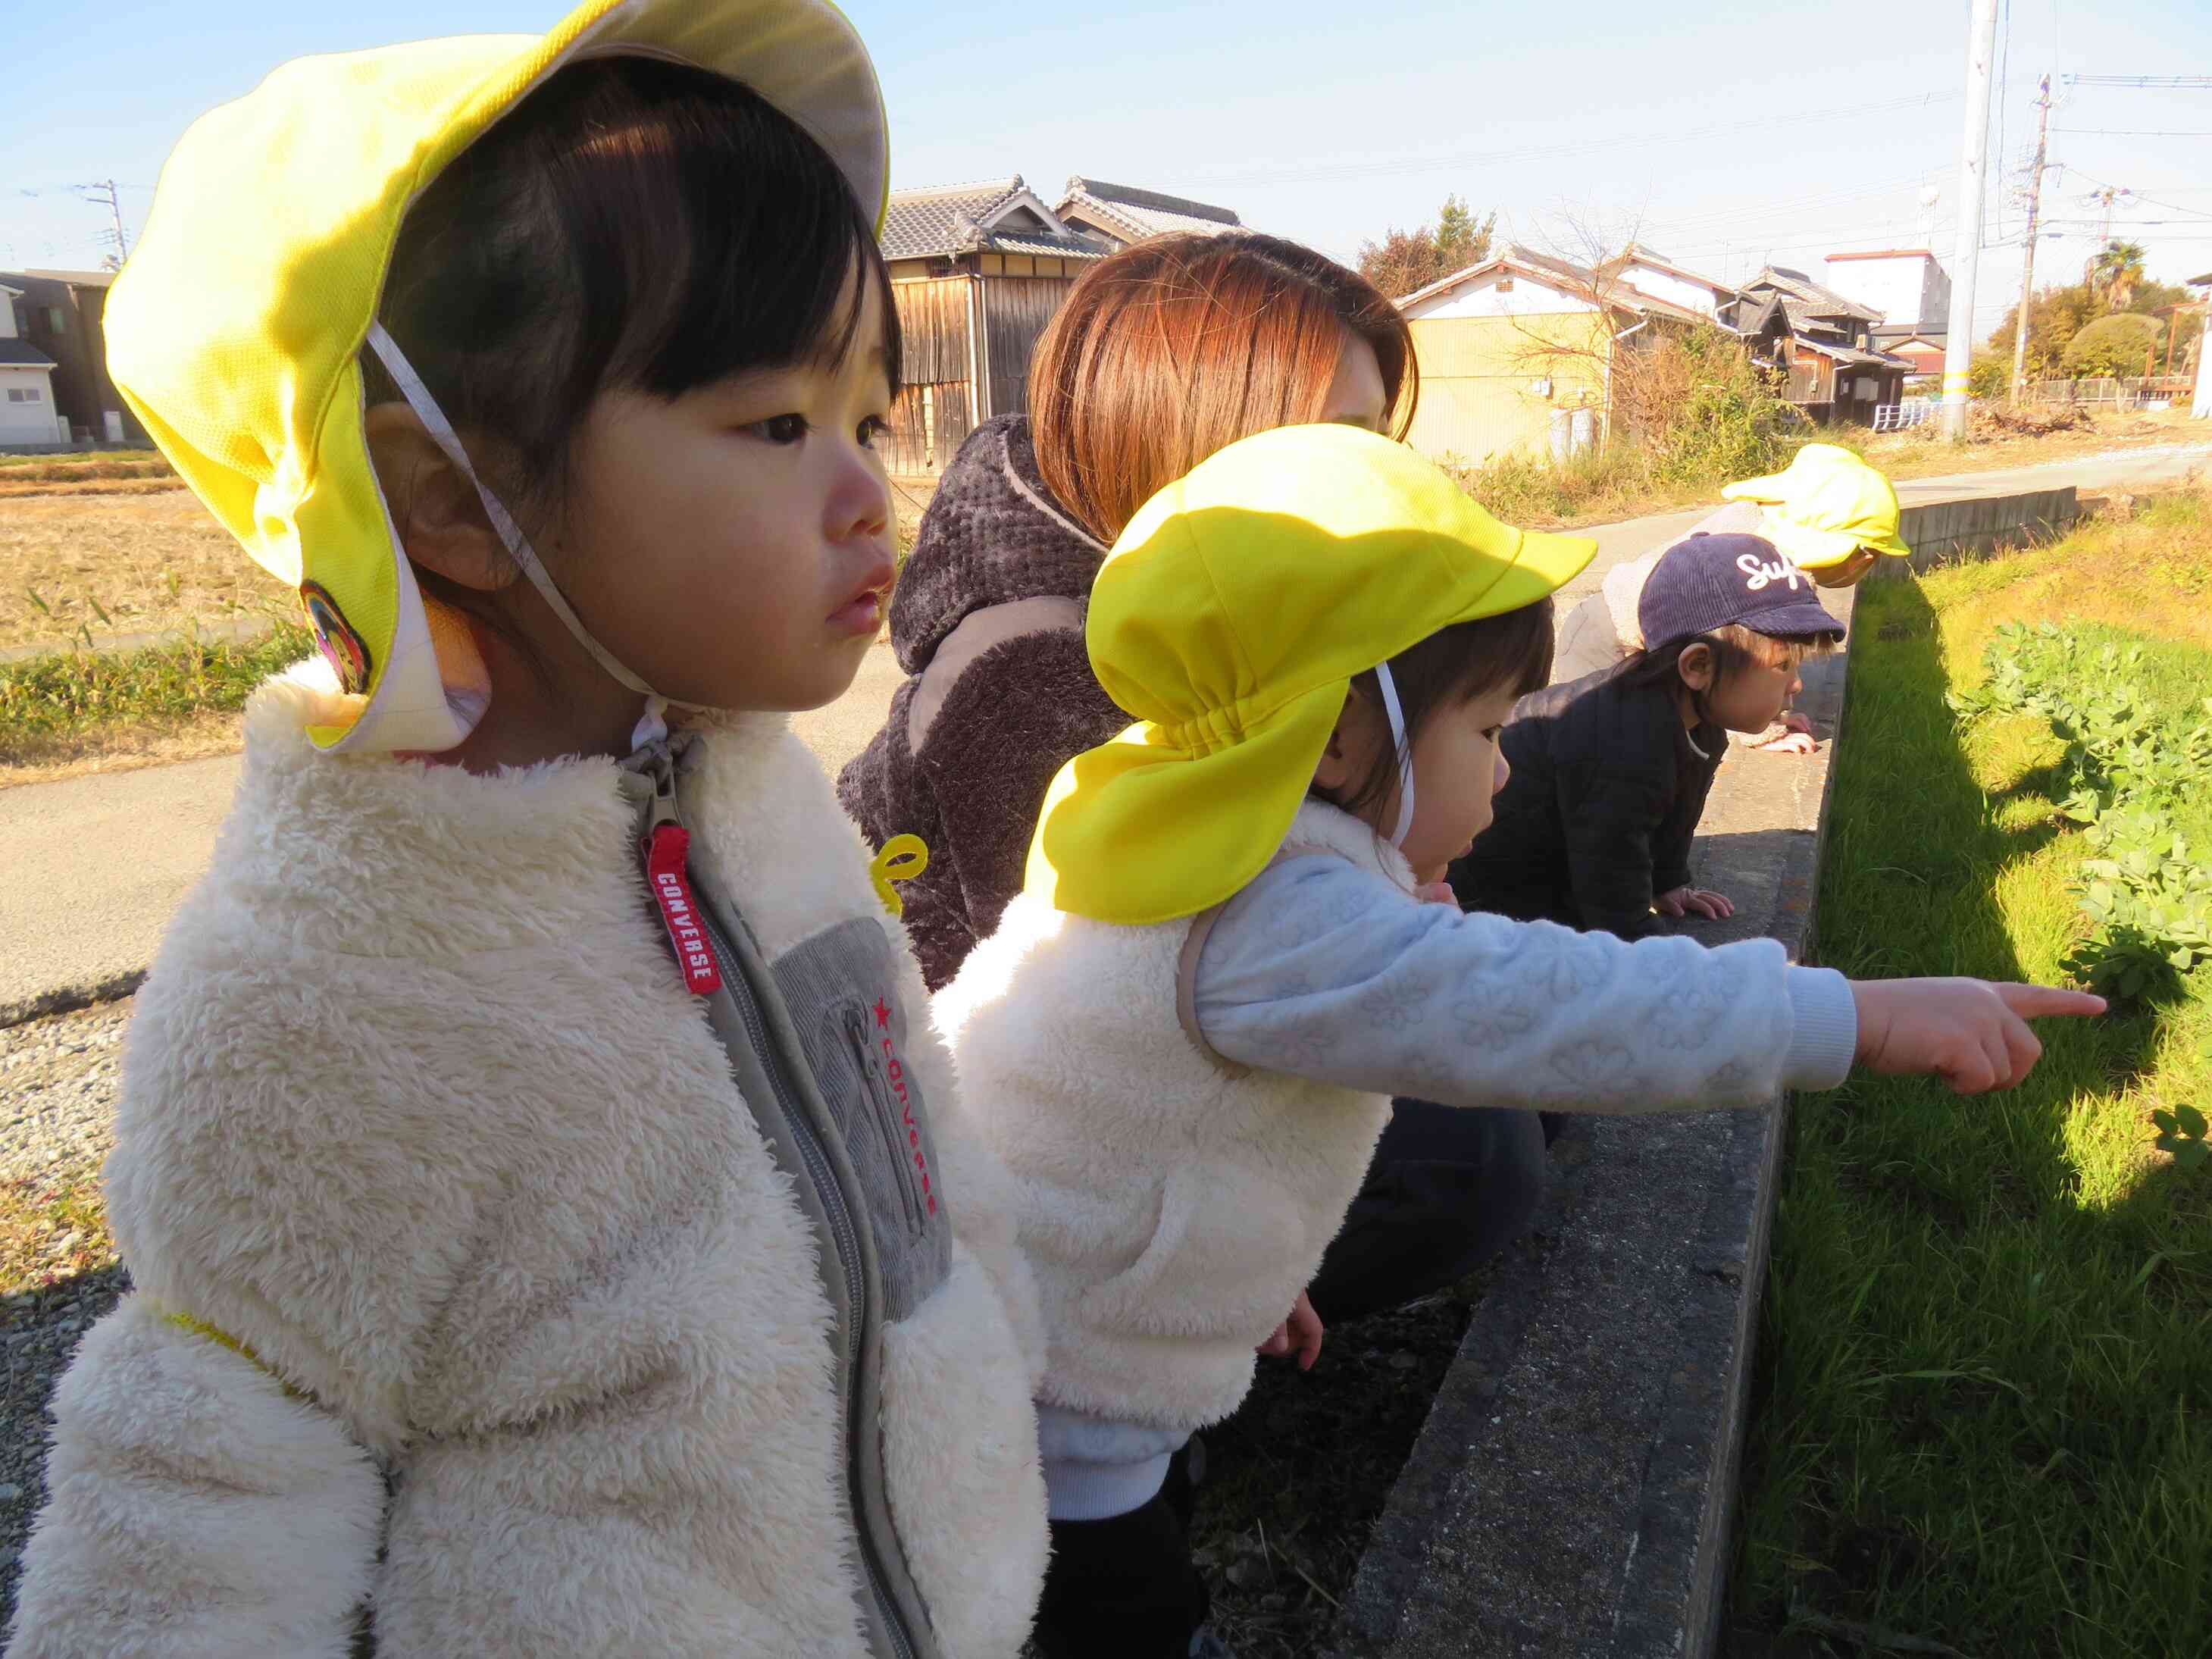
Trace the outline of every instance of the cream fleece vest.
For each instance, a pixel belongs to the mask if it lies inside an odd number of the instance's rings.
[[[1014,1176],[1019,1239],[1037,1280],[1049,1346],[1041,1401],[1111,1419],[1193,1430],[1229,1414],[1249,1389],[1256,1347],[1287,1315],[1343,1221],[1389,1112],[1389,1098],[1273,1073],[1233,1074],[1187,1036],[1176,1010],[1177,969],[1189,921],[1127,927],[1065,914],[1025,892],[935,1000],[936,1015],[961,1071],[963,1119]],[[1370,828],[1334,808],[1309,801],[1295,818],[1288,843],[1334,853],[1412,891],[1409,867]]]
[[[810,1224],[648,909],[635,853],[635,817],[612,762],[571,760],[485,777],[396,758],[318,755],[301,733],[334,689],[318,662],[264,690],[248,714],[246,770],[211,872],[174,921],[135,1014],[106,1196],[137,1291],[90,1334],[57,1393],[50,1499],[27,1553],[13,1652],[27,1659],[106,1654],[343,1659],[359,1610],[373,1615],[378,1659],[559,1659],[629,1652],[714,1659],[861,1659],[854,1530],[841,1474],[847,1456]],[[913,1010],[900,1079],[934,1122],[935,1186],[952,1224],[948,1269],[882,1336],[879,1432],[887,1506],[946,1659],[1014,1659],[1027,1633],[1047,1551],[1031,1396],[1043,1349],[1000,1171],[945,1112],[953,1081],[925,1020],[920,975],[869,883],[866,853],[813,759],[779,720],[745,719],[701,736],[679,787],[696,869],[733,900],[772,963],[841,929],[880,927],[890,941],[882,1011]],[[242,1342],[259,1364],[169,1318],[187,1313]]]

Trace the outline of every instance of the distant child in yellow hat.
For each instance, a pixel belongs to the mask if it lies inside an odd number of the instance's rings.
[[[1834,444],[1803,445],[1784,471],[1729,483],[1721,492],[1729,504],[1695,524],[1687,533],[1746,533],[1767,540],[1818,586],[1832,589],[1855,586],[1883,556],[1906,557],[1911,551],[1899,532],[1901,512],[1894,488],[1884,475],[1851,452]],[[1571,611],[1561,624],[1553,683],[1577,680],[1609,667],[1647,644],[1638,617],[1641,593],[1658,561],[1674,542],[1608,571],[1601,589]],[[1786,710],[1759,746],[1811,752],[1811,726],[1802,717]]]
[[[179,471],[252,555],[297,590],[321,653],[262,690],[247,712],[243,781],[210,876],[179,915],[136,1009],[106,1198],[136,1290],[88,1334],[57,1392],[48,1502],[26,1552],[11,1652],[25,1659],[139,1656],[534,1659],[631,1653],[682,1659],[1016,1659],[1030,1629],[1048,1546],[1032,1396],[1042,1343],[989,1156],[940,1120],[954,1084],[879,871],[782,715],[840,696],[876,636],[895,550],[881,436],[899,377],[899,335],[877,235],[887,180],[884,113],[863,46],[828,0],[588,0],[543,37],[471,37],[292,63],[191,129],[106,313],[113,377]]]
[[[1344,1217],[1396,1092],[1454,1105],[1628,1111],[1761,1105],[1785,1089],[1833,1086],[1852,1066],[1939,1073],[1968,1093],[2017,1082],[2040,1052],[2021,1015],[2096,1012],[2094,996],[1960,980],[1851,985],[1832,971],[1791,966],[1771,940],[1707,949],[1682,938],[1628,943],[1422,902],[1490,819],[1506,713],[1549,666],[1549,594],[1587,563],[1593,544],[1501,526],[1408,448],[1344,426],[1264,433],[1224,449],[1149,501],[1118,540],[1096,580],[1086,628],[1097,679],[1138,723],[1065,768],[1048,793],[1024,890],[935,1004],[963,1075],[962,1114],[1014,1172],[1019,1235],[1042,1294],[1049,1352],[1038,1401],[1054,1544],[1036,1639],[1052,1658],[1176,1659],[1206,1650],[1206,1596],[1165,1478],[1174,1452],[1243,1399],[1261,1343],[1290,1310]]]

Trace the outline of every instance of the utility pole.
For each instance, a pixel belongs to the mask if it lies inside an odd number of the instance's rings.
[[[2093,280],[2097,262],[2112,240],[2111,234],[2113,209],[2118,198],[2132,195],[2132,190],[2122,187],[2105,186],[2091,193],[2091,199],[2101,204],[2102,216],[2097,251],[2085,266],[2085,280]]]
[[[2026,349],[2028,334],[2041,189],[2046,165],[2047,122],[2051,106],[2049,75],[2041,78],[2039,88],[2038,139],[2033,167],[2026,234],[2021,296],[2015,319],[2015,343],[2010,386],[2010,402],[2016,406],[2024,395]]]
[[[77,186],[88,198],[95,202],[104,201],[110,208],[118,264],[128,255],[127,239],[120,210],[118,187],[112,179]]]
[[[1969,374],[1975,313],[1976,280],[1983,225],[1988,125],[1998,0],[1974,0],[1966,85],[1967,108],[1963,137],[1954,282],[1947,332],[1942,430],[1947,441],[1963,442],[1967,432]]]

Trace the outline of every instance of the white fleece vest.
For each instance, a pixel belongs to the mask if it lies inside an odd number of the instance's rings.
[[[857,1659],[863,1654],[842,1435],[811,1231],[647,907],[635,856],[635,818],[610,761],[569,760],[487,777],[391,757],[317,755],[300,732],[333,689],[318,662],[264,690],[249,713],[246,767],[210,873],[177,916],[135,1013],[106,1196],[137,1291],[89,1334],[58,1392],[49,1502],[27,1549],[13,1653],[25,1659],[107,1655],[343,1659],[361,1606],[373,1612],[378,1659],[546,1659],[635,1653],[714,1659]],[[947,1658],[1015,1659],[1041,1585],[1047,1540],[1030,1395],[1042,1346],[999,1171],[949,1118],[951,1070],[927,1029],[921,980],[818,765],[779,720],[751,719],[702,734],[680,792],[694,860],[740,908],[770,962],[864,916],[895,941],[892,998],[915,1011],[904,1073],[935,1117],[936,1182],[953,1223],[950,1273],[883,1336],[881,1421],[887,1502]],[[259,1365],[166,1316],[202,1319],[253,1350]]]
[[[1231,1413],[1250,1388],[1255,1349],[1288,1314],[1344,1219],[1389,1115],[1389,1098],[1269,1072],[1232,1075],[1188,1036],[1176,1012],[1176,971],[1189,921],[1130,927],[1069,915],[1026,891],[935,1000],[936,1015],[961,1071],[963,1118],[1015,1176],[1019,1240],[1036,1278],[1049,1345],[1041,1401],[1113,1420],[1194,1430]],[[1408,866],[1365,825],[1334,808],[1309,801],[1295,818],[1289,843],[1335,853],[1412,891]]]

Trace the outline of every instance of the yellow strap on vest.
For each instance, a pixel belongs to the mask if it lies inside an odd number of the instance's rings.
[[[165,1316],[167,1322],[192,1334],[216,1343],[237,1354],[281,1383],[288,1395],[301,1399],[301,1392],[281,1376],[247,1345],[240,1339],[207,1322],[181,1312],[173,1312]]]
[[[902,900],[892,884],[912,880],[926,872],[931,854],[924,840],[912,834],[902,834],[890,838],[871,862],[868,869],[877,893],[886,911],[896,918],[902,915]]]

